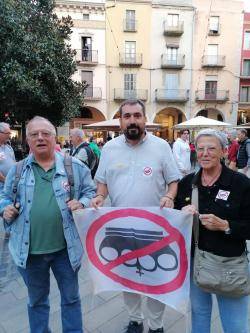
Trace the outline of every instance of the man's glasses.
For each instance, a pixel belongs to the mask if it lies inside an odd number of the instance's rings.
[[[44,138],[50,138],[53,134],[52,132],[48,131],[38,131],[36,132],[32,132],[28,134],[29,137],[34,140],[34,139],[38,139],[39,138],[39,134]]]

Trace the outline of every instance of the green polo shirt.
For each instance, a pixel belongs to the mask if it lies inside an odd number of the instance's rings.
[[[62,219],[61,213],[55,197],[52,185],[52,181],[56,170],[55,165],[46,172],[35,160],[32,164],[32,168],[34,173],[35,179],[34,195],[30,215],[30,245],[29,254],[37,254],[52,253],[64,249],[66,246],[66,242],[64,237]]]

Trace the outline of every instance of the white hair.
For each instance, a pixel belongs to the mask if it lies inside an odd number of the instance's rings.
[[[79,138],[83,139],[85,135],[84,136],[84,131],[82,129],[78,128],[74,128],[70,130],[70,135],[76,136],[77,137],[81,137]]]
[[[227,147],[228,143],[228,141],[227,137],[225,133],[221,131],[209,128],[210,129],[206,129],[199,131],[195,139],[195,146],[197,149],[197,141],[198,141],[200,137],[204,136],[208,136],[217,138],[220,144],[223,149]]]
[[[10,129],[10,125],[9,124],[4,122],[0,122],[0,132],[1,132],[7,129]]]
[[[30,135],[29,134],[29,128],[32,123],[35,122],[39,121],[48,123],[51,128],[52,132],[53,135],[56,136],[56,130],[53,124],[47,119],[43,117],[39,116],[35,116],[35,117],[31,119],[28,123],[26,127],[26,136]]]

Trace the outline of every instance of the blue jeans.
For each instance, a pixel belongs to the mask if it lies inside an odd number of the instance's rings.
[[[81,303],[79,294],[78,277],[78,272],[74,272],[69,261],[67,250],[63,250],[51,254],[31,255],[28,257],[26,269],[18,267],[18,269],[23,278],[28,290],[29,299],[28,308],[28,312],[30,328],[31,333],[47,333],[51,332],[49,328],[49,312],[50,308],[48,299],[50,288],[50,268],[51,268],[56,279],[61,297],[61,311],[62,327],[63,333],[83,333],[82,322]]]
[[[249,333],[248,322],[248,296],[245,296],[237,298],[232,298],[216,295],[217,300],[219,309],[220,316],[224,333]],[[212,304],[212,294],[208,293],[204,291],[200,288],[195,285],[191,275],[190,286],[191,309],[192,311],[192,333],[210,333],[211,320]]]

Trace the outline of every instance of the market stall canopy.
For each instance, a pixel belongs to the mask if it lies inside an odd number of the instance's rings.
[[[209,118],[208,118],[201,116],[197,116],[186,121],[178,124],[173,127],[175,129],[198,129],[214,127],[218,127],[222,128],[227,127],[232,127],[232,124],[224,122],[223,122]]]
[[[120,127],[119,119],[110,119],[112,120],[108,120],[90,124],[82,127],[84,129],[97,130],[106,131],[104,130],[113,131],[118,131]],[[148,122],[146,124],[146,128],[149,130],[156,130],[161,128],[162,127],[161,124],[160,124]]]
[[[243,124],[242,124],[235,127],[233,128],[238,129],[250,129],[250,122],[247,123]]]

